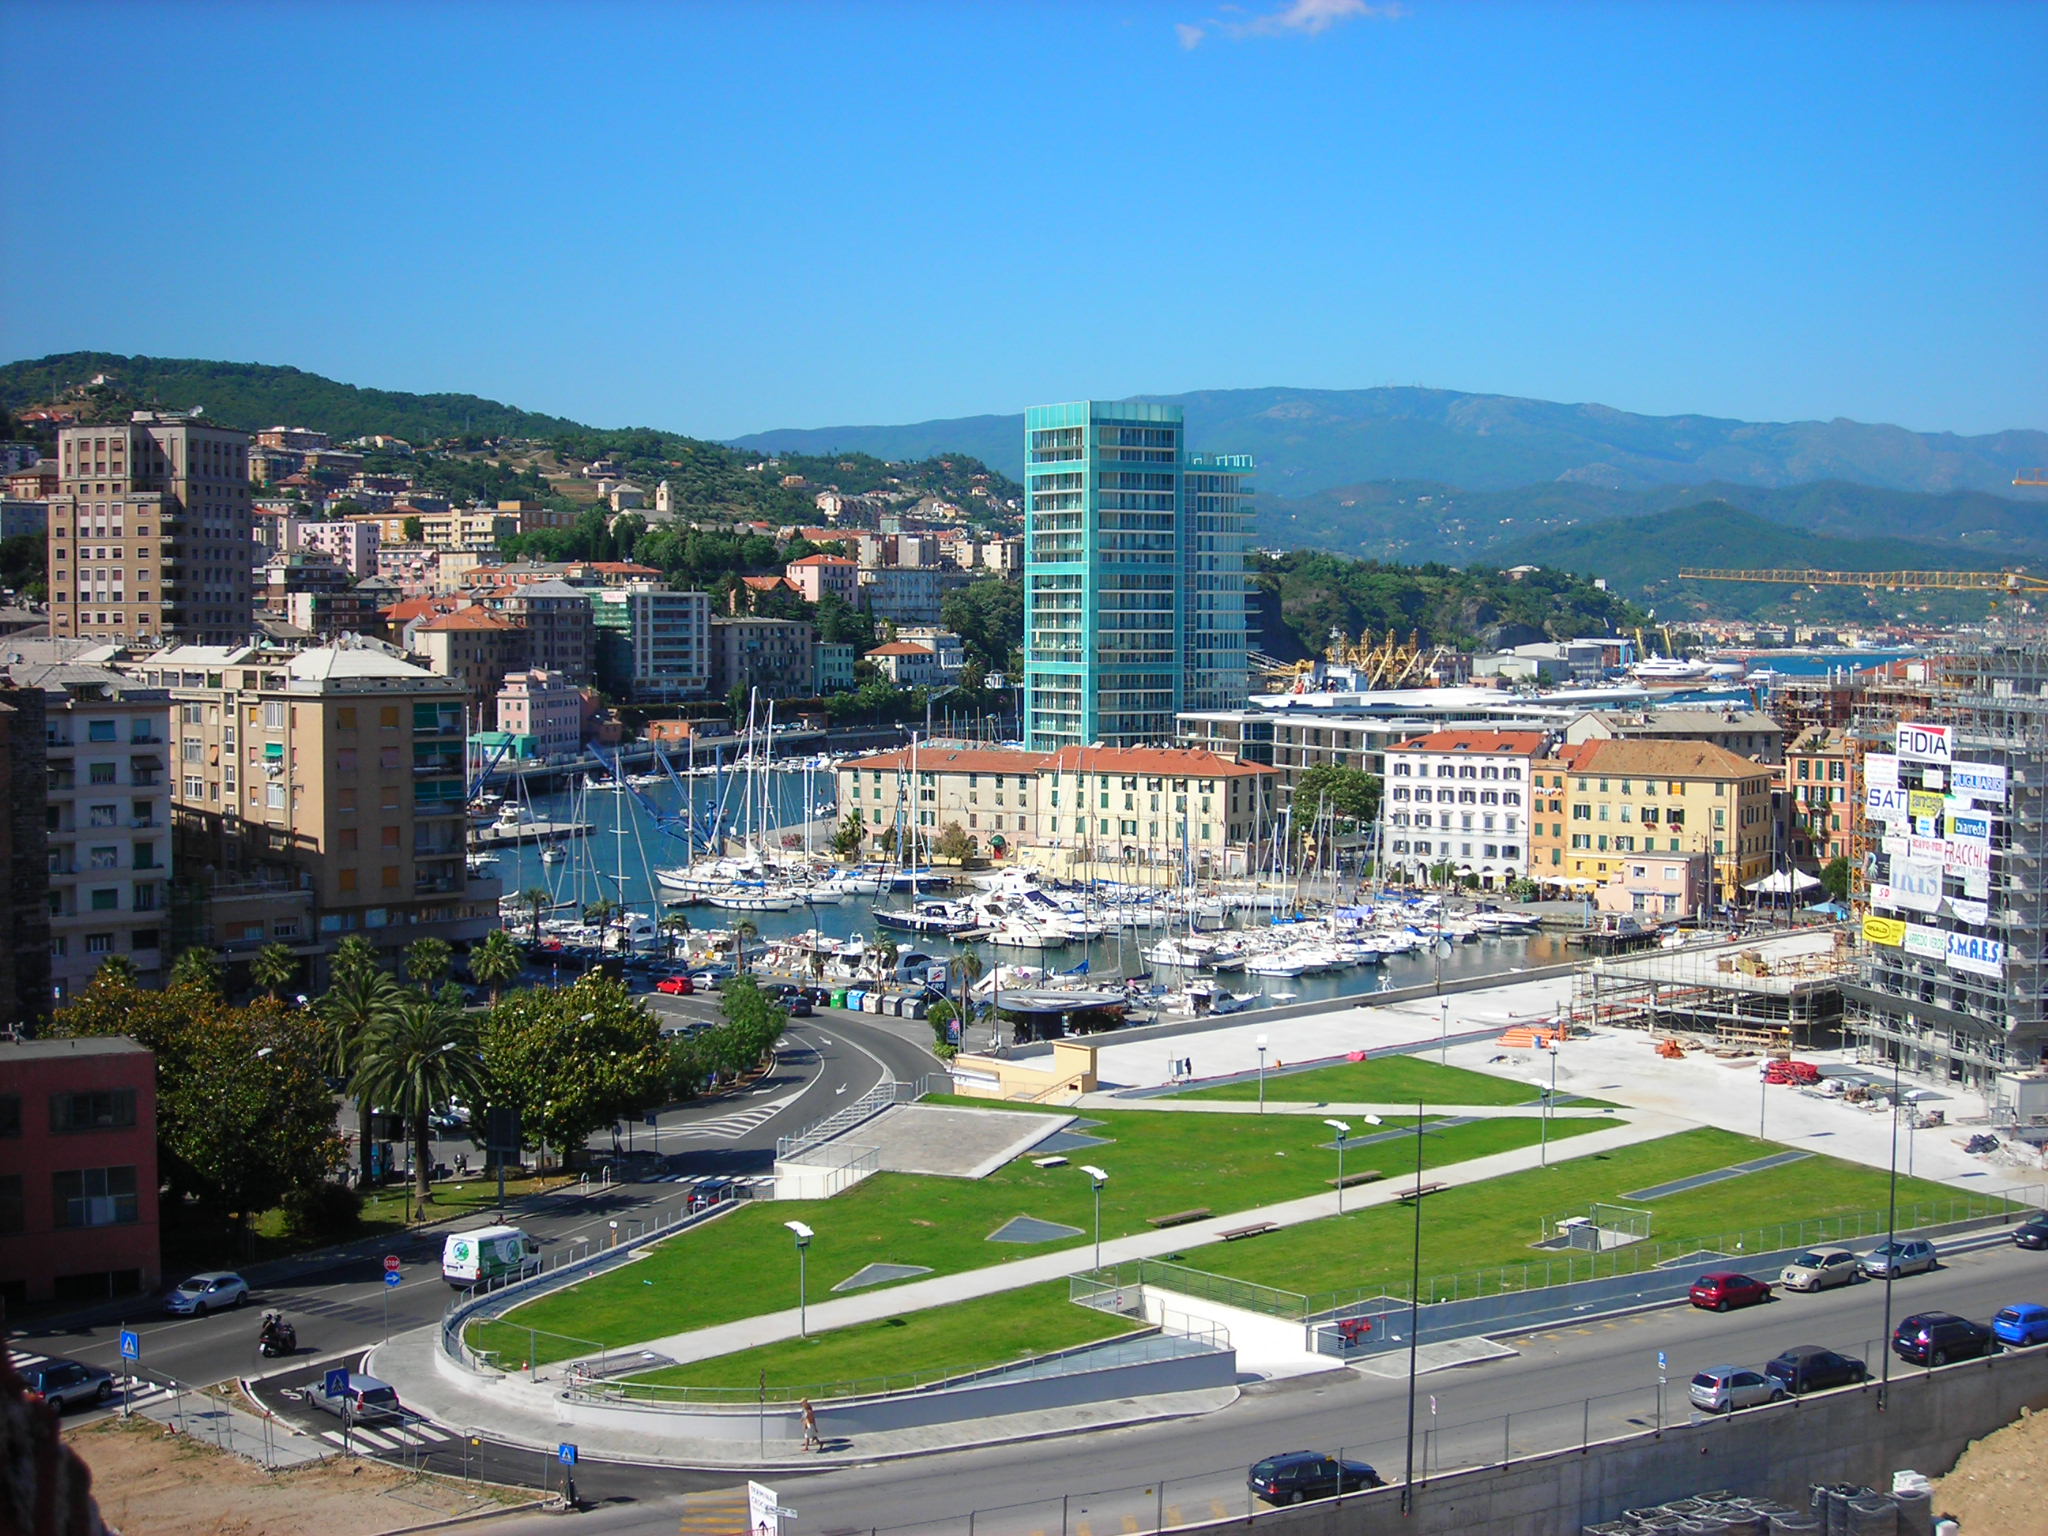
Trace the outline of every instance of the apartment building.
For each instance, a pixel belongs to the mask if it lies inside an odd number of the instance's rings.
[[[1781,723],[1768,711],[1719,707],[1585,712],[1565,728],[1566,745],[1595,740],[1642,740],[1703,742],[1744,757],[1771,764],[1784,762],[1786,733]]]
[[[1387,748],[1381,815],[1381,843],[1384,867],[1422,881],[1447,869],[1461,878],[1472,877],[1490,889],[1529,873],[1532,774],[1551,740],[1542,731],[1436,731]]]
[[[904,640],[897,640],[875,647],[864,653],[863,660],[878,668],[889,681],[900,688],[941,686],[947,679],[937,653],[927,644]]]
[[[155,644],[170,640],[218,644],[246,637],[252,622],[253,529],[247,434],[202,423],[192,416],[138,410],[128,424],[64,428],[58,443],[59,488],[50,501],[48,553],[51,635]]]
[[[8,675],[16,687],[40,689],[44,699],[50,979],[51,997],[60,1002],[84,986],[105,959],[118,955],[133,965],[144,985],[159,983],[168,960],[165,930],[171,874],[171,790],[166,758],[170,710],[168,693],[103,667],[60,663],[12,666]]]
[[[785,565],[784,577],[807,602],[817,604],[827,592],[851,605],[857,603],[859,591],[859,563],[853,559],[821,553],[807,556]]]
[[[768,697],[808,697],[816,675],[816,627],[807,621],[734,616],[710,619],[711,691],[726,695],[735,687],[761,690]]]
[[[944,595],[972,579],[958,568],[885,566],[858,571],[858,602],[879,622],[902,624],[937,624]]]
[[[852,690],[855,685],[855,647],[849,643],[831,643],[820,641],[815,648],[815,680],[812,692],[821,697]]]
[[[154,1054],[126,1036],[72,1039],[0,1041],[0,1309],[10,1313],[33,1304],[90,1302],[151,1292],[161,1283]]]
[[[380,526],[372,520],[337,520],[321,522],[294,522],[283,546],[319,550],[333,556],[354,579],[378,574],[377,554],[382,535]]]
[[[543,758],[574,754],[580,749],[585,701],[581,690],[565,675],[540,668],[508,673],[495,699],[496,729],[502,734],[529,739],[532,745],[525,755]]]
[[[1812,725],[1798,734],[1786,750],[1783,772],[1789,807],[1790,855],[1824,865],[1835,858],[1851,858],[1864,802],[1861,766],[1864,744],[1849,730]]]
[[[422,936],[472,942],[494,927],[500,882],[466,872],[465,691],[459,683],[403,661],[390,647],[359,640],[293,653],[264,646],[173,647],[121,667],[130,677],[169,692],[173,710],[173,821],[178,863],[194,904],[183,939],[243,957],[275,939],[309,954],[353,933],[394,951]]]
[[[521,515],[515,512],[503,512],[492,506],[425,510],[416,505],[400,504],[382,512],[354,514],[347,520],[377,528],[380,537],[387,542],[407,542],[407,524],[418,524],[418,541],[434,548],[495,548],[500,539],[514,535],[521,530]]]
[[[638,704],[672,702],[705,695],[711,684],[711,594],[699,591],[675,591],[651,582],[638,582],[622,587],[608,587],[587,592],[594,626],[596,676],[603,689],[614,698]]]
[[[859,810],[871,833],[900,824],[929,839],[956,821],[986,852],[1001,858],[1027,849],[1056,850],[1070,863],[1177,866],[1184,858],[1213,873],[1242,872],[1249,862],[1248,850],[1272,831],[1274,776],[1270,770],[1199,751],[1176,748],[1065,748],[1056,753],[923,745],[848,762],[838,770],[840,807]]]
[[[0,787],[8,798],[0,816],[0,879],[6,880],[0,901],[11,943],[0,946],[0,1021],[15,1026],[37,1022],[50,1011],[50,971],[46,800],[45,696],[40,688],[15,686],[0,677]]]
[[[595,630],[590,591],[557,579],[519,584],[485,599],[488,605],[527,631],[527,666],[563,676],[576,685],[588,684],[595,675]]]
[[[431,671],[459,683],[469,709],[472,729],[503,729],[495,723],[495,701],[507,675],[529,665],[528,635],[524,628],[486,607],[471,605],[423,620],[411,627],[410,645]]]
[[[1563,746],[1536,764],[1532,877],[1559,888],[1589,890],[1607,883],[1631,854],[1701,854],[1711,859],[1710,902],[1718,906],[1739,900],[1742,885],[1771,873],[1776,851],[1772,804],[1775,770],[1710,744],[1683,741],[1598,740]]]

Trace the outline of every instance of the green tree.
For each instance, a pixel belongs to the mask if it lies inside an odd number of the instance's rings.
[[[735,948],[735,971],[740,975],[749,975],[746,947],[749,941],[759,936],[759,926],[748,918],[742,917],[734,923],[732,930]]]
[[[482,1100],[483,1071],[478,1057],[476,1029],[468,1015],[425,993],[406,992],[366,1038],[354,1081],[360,1096],[407,1121],[414,1154],[414,1196],[422,1205],[431,1199],[431,1145],[429,1115],[456,1099],[476,1107]]]
[[[1022,584],[997,576],[985,576],[949,593],[941,603],[941,623],[961,636],[967,656],[980,661],[985,670],[1000,671],[1007,666],[1011,652],[1022,644],[1024,624],[1024,600]]]
[[[355,1081],[371,1038],[387,1023],[404,997],[396,981],[378,966],[336,965],[337,977],[315,1006],[327,1026],[326,1069],[349,1086],[355,1100],[358,1131],[359,1182],[366,1185],[371,1174],[369,1102]]]
[[[218,956],[204,947],[194,946],[180,953],[173,962],[169,977],[169,986],[195,988],[219,996],[222,991],[223,971]]]
[[[406,946],[404,965],[407,977],[423,990],[430,991],[448,977],[452,969],[454,957],[452,946],[446,941],[437,937],[423,937]]]
[[[954,1040],[952,1029],[959,1020],[959,1013],[952,1003],[942,999],[931,1003],[925,1016],[933,1036],[933,1052],[943,1060],[949,1059],[958,1053],[965,1041],[964,1024],[959,1041]]]
[[[502,929],[495,929],[472,949],[469,958],[470,973],[477,983],[489,989],[492,1003],[497,1002],[504,986],[519,976],[523,968],[523,958],[510,936]]]
[[[520,904],[529,910],[532,920],[531,941],[537,945],[540,940],[540,926],[543,915],[551,908],[553,901],[551,893],[543,887],[531,887],[523,891],[518,899]]]
[[[934,854],[938,859],[958,864],[971,856],[974,849],[974,841],[958,821],[951,821],[944,826],[934,844]]]
[[[1821,867],[1820,878],[1829,899],[1844,903],[1848,898],[1850,886],[1850,866],[1847,856],[1838,856]]]
[[[585,906],[582,913],[583,921],[600,930],[600,949],[603,943],[603,932],[615,921],[623,922],[624,910],[621,904],[608,898],[598,898]]]
[[[328,970],[331,981],[338,982],[347,976],[383,971],[377,951],[362,935],[349,935],[340,941],[330,959]]]
[[[133,987],[139,985],[139,975],[132,961],[122,955],[109,955],[95,970],[94,981],[103,980],[113,984],[121,984]]]
[[[749,690],[745,684],[735,683],[730,690],[728,696],[728,707],[731,720],[735,729],[743,729],[747,724],[749,703]]]
[[[290,947],[282,942],[273,942],[261,949],[251,962],[251,978],[273,1000],[278,1000],[284,988],[292,983],[299,971],[299,960]]]
[[[416,516],[406,516],[401,523],[401,532],[403,541],[410,544],[417,544],[423,541],[423,520]]]
[[[1322,763],[1305,770],[1297,780],[1290,803],[1295,830],[1299,836],[1309,837],[1319,815],[1326,809],[1339,819],[1357,826],[1370,826],[1377,818],[1382,790],[1380,777],[1334,763]]]
[[[660,1097],[668,1079],[672,1059],[660,1040],[657,1020],[619,982],[593,972],[567,988],[534,989],[510,994],[490,1009],[481,1031],[481,1051],[489,1082],[485,1098],[494,1106],[518,1109],[527,1136],[566,1150],[581,1146],[594,1131]]]
[[[663,915],[658,925],[664,936],[665,952],[668,957],[673,958],[676,948],[678,935],[688,935],[692,930],[691,920],[685,912],[678,911]]]
[[[831,846],[834,854],[843,859],[851,859],[858,855],[866,835],[866,830],[861,808],[855,807],[848,811],[833,836]]]

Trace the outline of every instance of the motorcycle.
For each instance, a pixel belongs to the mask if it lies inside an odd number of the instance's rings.
[[[297,1352],[296,1329],[277,1312],[267,1312],[264,1317],[259,1333],[259,1350],[262,1357],[271,1358],[291,1355]]]

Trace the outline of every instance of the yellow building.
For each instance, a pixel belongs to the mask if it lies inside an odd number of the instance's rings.
[[[1771,873],[1773,860],[1772,787],[1776,769],[1702,741],[1596,740],[1566,747],[1535,765],[1535,806],[1532,875],[1541,882],[1584,889],[1607,884],[1632,854],[1705,854],[1712,861],[1714,902],[1735,901],[1742,885]]]

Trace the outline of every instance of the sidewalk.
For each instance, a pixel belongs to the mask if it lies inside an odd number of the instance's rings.
[[[189,1390],[169,1397],[158,1397],[134,1410],[135,1415],[165,1424],[192,1439],[241,1456],[271,1470],[323,1460],[332,1448],[281,1420],[268,1419],[218,1397]]]
[[[472,1376],[440,1358],[439,1328],[401,1335],[374,1351],[369,1370],[393,1384],[408,1404],[448,1427],[486,1426],[494,1437],[543,1448],[556,1443],[562,1366],[549,1367],[536,1382],[521,1376]],[[861,1462],[1213,1411],[1235,1398],[1234,1390],[1136,1399],[863,1436],[860,1445],[799,1458],[798,1465],[839,1460]],[[813,1303],[808,1309],[809,1328],[817,1333],[932,1307],[951,1305],[1083,1272],[1093,1263],[1092,1241],[986,1268]],[[1336,1215],[1339,1195],[1333,1192],[1103,1241],[1104,1266],[1164,1255],[1219,1238],[1223,1231],[1262,1220],[1285,1226]],[[577,1422],[585,1455],[703,1466],[756,1466],[764,1463],[761,1445],[744,1441],[685,1441]],[[795,1308],[635,1344],[686,1364],[798,1336],[800,1318]],[[1659,1115],[1643,1115],[1551,1146],[1552,1163],[1609,1152],[1667,1135],[1691,1124]],[[1540,1149],[1525,1147],[1429,1171],[1432,1181],[1457,1187],[1538,1166]],[[1345,1210],[1397,1202],[1408,1183],[1398,1176],[1343,1191]]]

